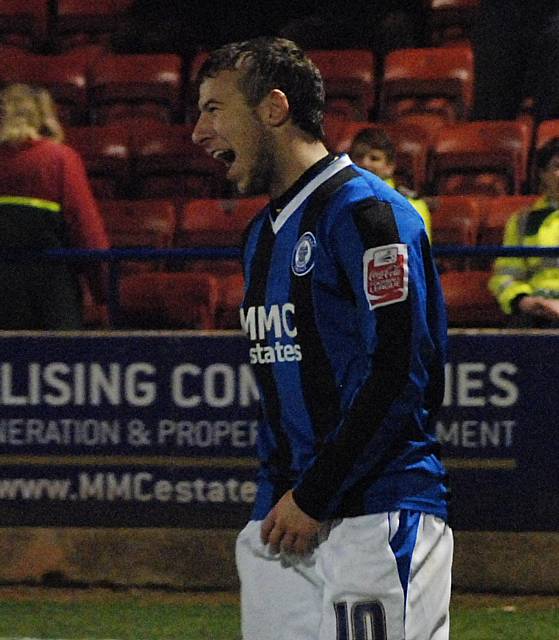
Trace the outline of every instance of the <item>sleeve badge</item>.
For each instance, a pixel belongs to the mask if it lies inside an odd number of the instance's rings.
[[[363,256],[363,274],[365,295],[371,310],[380,307],[406,300],[408,295],[408,249],[406,244],[397,243],[368,249]]]

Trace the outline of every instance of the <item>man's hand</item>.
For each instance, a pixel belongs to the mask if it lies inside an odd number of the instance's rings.
[[[299,555],[304,555],[312,551],[317,542],[317,534],[320,526],[319,522],[306,514],[297,506],[292,496],[292,491],[287,491],[269,513],[263,522],[261,529],[261,538],[263,543],[270,545],[272,552],[277,553],[281,550],[287,553],[293,553]]]
[[[523,313],[552,320],[559,320],[559,299],[546,298],[541,296],[524,296],[519,303],[519,308]]]

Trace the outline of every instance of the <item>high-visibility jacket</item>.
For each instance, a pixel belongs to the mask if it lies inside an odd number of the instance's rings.
[[[514,313],[514,301],[518,296],[525,295],[541,296],[549,298],[559,298],[559,259],[555,257],[501,257],[495,261],[494,272],[488,283],[489,288],[506,314]],[[503,245],[533,247],[559,246],[559,210],[544,196],[536,201],[532,209],[513,215],[507,222],[504,234]]]
[[[407,198],[407,199],[418,212],[421,216],[425,225],[428,237],[431,239],[431,213],[425,200],[418,198],[415,192],[401,185],[397,185],[393,178],[389,178],[384,181],[393,188],[394,188]]]

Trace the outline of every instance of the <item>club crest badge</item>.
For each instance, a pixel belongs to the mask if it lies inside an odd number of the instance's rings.
[[[315,258],[316,239],[311,232],[305,232],[298,240],[294,248],[292,255],[291,267],[294,274],[298,276],[303,276],[310,272],[314,266]]]
[[[408,256],[407,245],[398,243],[372,248],[365,251],[363,258],[363,274],[365,294],[371,309],[406,300],[408,295]]]

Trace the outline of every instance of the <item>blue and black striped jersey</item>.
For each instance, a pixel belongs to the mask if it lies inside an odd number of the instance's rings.
[[[375,176],[353,165],[345,154],[327,163],[299,189],[275,217],[270,204],[258,215],[249,228],[244,248],[245,292],[240,321],[250,340],[250,361],[254,367],[261,394],[263,413],[258,436],[258,449],[261,465],[253,519],[262,519],[286,490],[292,488],[295,501],[306,513],[320,520],[408,508],[447,517],[446,473],[441,462],[432,417],[443,398],[446,319],[440,286],[421,217],[406,199]]]

